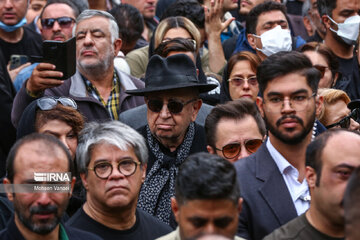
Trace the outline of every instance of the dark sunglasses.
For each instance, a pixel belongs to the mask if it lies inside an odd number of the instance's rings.
[[[77,109],[77,105],[76,103],[73,99],[66,97],[61,97],[57,98],[51,97],[43,97],[39,99],[37,99],[37,105],[41,110],[45,111],[50,110],[55,108],[58,103],[62,104],[64,106],[73,107],[71,108]]]
[[[177,114],[181,112],[182,111],[184,106],[188,104],[197,100],[199,98],[194,98],[184,103],[180,101],[176,100],[169,100],[169,102],[167,104],[167,108],[169,112],[173,114]],[[159,113],[162,109],[164,104],[163,100],[155,99],[151,99],[147,101],[148,108],[153,112]]]
[[[357,109],[352,110],[350,114],[347,116],[343,118],[339,121],[333,124],[326,126],[327,129],[329,129],[339,125],[341,128],[348,129],[350,125],[350,119],[354,119],[352,120],[357,121],[359,119],[360,115],[360,110],[359,108],[355,108]]]
[[[75,20],[76,19],[74,19],[70,17],[61,17],[57,18],[51,18],[41,19],[41,23],[42,27],[46,29],[52,29],[55,22],[56,21],[57,21],[61,28],[69,28]]]
[[[222,151],[224,157],[228,159],[232,159],[238,156],[240,156],[239,155],[241,151],[241,143],[236,142],[225,145],[222,149],[214,148],[217,150]],[[261,145],[263,141],[264,140],[258,139],[248,139],[250,140],[245,140],[244,145],[245,143],[245,147],[249,153],[253,153],[257,151],[257,150]]]
[[[323,66],[319,65],[314,65],[313,67],[317,69],[321,74],[321,78],[323,78],[325,74],[325,72],[328,67]]]

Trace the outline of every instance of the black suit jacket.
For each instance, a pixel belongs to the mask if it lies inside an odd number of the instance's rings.
[[[244,159],[239,160],[235,164],[241,194],[244,200],[242,212],[240,212],[238,234],[243,238],[256,240],[261,239],[274,230],[296,217],[297,217],[297,212],[289,191],[283,178],[275,162],[271,156],[266,146],[266,142],[264,142],[257,152]]]

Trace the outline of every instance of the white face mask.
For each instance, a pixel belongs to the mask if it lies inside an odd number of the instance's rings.
[[[258,36],[254,34],[253,35],[261,39],[262,47],[262,49],[256,48],[257,50],[262,52],[263,53],[267,56],[269,56],[278,52],[283,51],[291,51],[292,49],[292,40],[291,36],[290,31],[289,29],[282,29],[279,25],[274,28],[261,34],[261,36]]]
[[[330,28],[330,30],[337,34],[338,36],[342,38],[345,43],[349,45],[355,45],[359,35],[360,20],[360,16],[359,15],[355,15],[348,18],[343,22],[345,23],[336,23],[332,18],[328,16],[328,17],[332,22],[338,26],[338,30],[336,32],[334,29]]]

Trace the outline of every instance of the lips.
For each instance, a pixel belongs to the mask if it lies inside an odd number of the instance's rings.
[[[171,130],[173,126],[174,125],[166,124],[158,124],[156,125],[159,130]]]
[[[282,121],[281,122],[280,124],[284,126],[286,128],[293,128],[297,126],[298,122],[296,119],[289,118],[287,119],[286,119]]]
[[[246,0],[242,0],[240,3],[242,7],[243,6],[251,5],[251,2]]]
[[[98,53],[96,51],[90,50],[82,50],[81,53],[82,56],[94,56]]]
[[[128,189],[126,187],[119,185],[115,185],[117,186],[112,186],[106,190],[106,192],[115,191],[124,191]]]

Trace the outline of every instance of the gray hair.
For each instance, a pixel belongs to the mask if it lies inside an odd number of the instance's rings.
[[[311,9],[311,5],[310,0],[306,0],[303,2],[302,11],[302,16],[305,17],[305,16],[309,16],[309,10]]]
[[[109,25],[109,29],[111,36],[111,43],[114,43],[115,39],[118,39],[119,37],[119,29],[115,19],[111,14],[105,11],[89,9],[85,10],[78,16],[76,20],[76,24],[73,29],[73,36],[75,36],[75,31],[77,23],[78,24],[82,21],[90,18],[98,16],[103,17],[108,19],[110,24]]]
[[[91,154],[94,147],[99,144],[109,144],[114,146],[118,148],[123,151],[127,151],[129,147],[133,149],[136,156],[142,165],[147,163],[148,156],[148,152],[145,140],[137,131],[130,127],[118,121],[110,121],[101,123],[95,122],[87,123],[79,136],[78,145],[76,153],[76,158],[78,170],[81,173],[87,173],[87,168],[90,162]]]

